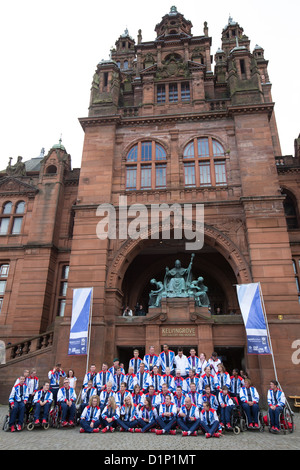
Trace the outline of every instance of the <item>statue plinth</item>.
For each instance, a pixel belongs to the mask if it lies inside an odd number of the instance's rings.
[[[211,318],[211,313],[208,307],[199,307],[195,306],[195,302],[194,297],[177,297],[179,298],[171,297],[163,297],[161,300],[161,305],[158,307],[154,307],[149,310],[149,314],[147,315],[148,321],[152,317],[159,315],[161,321],[176,322],[182,323],[185,322],[190,323],[191,321],[194,322],[198,320],[206,320]]]

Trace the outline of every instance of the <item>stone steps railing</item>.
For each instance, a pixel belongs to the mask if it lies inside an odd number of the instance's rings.
[[[51,346],[53,342],[53,337],[54,331],[49,331],[22,341],[12,344],[8,344],[6,347],[6,363],[12,360],[19,358],[24,358],[26,355],[40,351]]]

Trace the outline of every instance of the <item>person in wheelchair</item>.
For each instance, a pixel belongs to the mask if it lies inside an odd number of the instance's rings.
[[[267,399],[269,408],[268,413],[269,411],[270,425],[270,431],[274,433],[280,433],[280,415],[283,411],[286,401],[284,393],[278,387],[278,383],[275,379],[270,382],[270,389],[268,390]]]
[[[75,424],[76,402],[76,394],[74,389],[70,387],[69,380],[68,378],[64,378],[64,386],[59,389],[57,397],[57,402],[60,404],[62,413],[62,426],[64,427],[68,425],[72,426]],[[67,420],[67,415],[69,415],[69,423]]]
[[[251,385],[251,380],[247,378],[244,382],[244,386],[240,390],[240,397],[243,409],[247,417],[248,424],[248,428],[259,428],[259,395],[256,388]]]
[[[10,412],[9,427],[13,433],[16,429],[21,432],[22,426],[24,422],[25,406],[28,400],[28,388],[25,382],[25,376],[20,376],[17,385],[14,385],[12,389],[9,398]]]
[[[37,391],[34,396],[33,400],[34,408],[34,425],[40,424],[40,417],[42,413],[42,424],[44,425],[48,423],[50,409],[53,401],[53,393],[49,390],[50,386],[50,382],[44,382],[42,389]]]

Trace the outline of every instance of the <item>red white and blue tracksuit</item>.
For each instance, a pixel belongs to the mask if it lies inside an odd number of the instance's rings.
[[[191,407],[187,409],[186,405],[182,405],[177,416],[177,423],[181,429],[181,430],[185,431],[189,431],[192,433],[196,431],[199,427],[200,423],[200,419],[198,407],[196,405],[192,404],[191,403]],[[183,414],[186,416],[181,416],[181,414]]]
[[[200,426],[204,432],[209,434],[212,435],[220,430],[220,425],[217,414],[215,410],[211,408],[211,409],[207,410],[203,409],[200,414]]]
[[[145,395],[141,390],[138,394],[134,393],[131,394],[133,403],[138,406],[142,406],[144,405],[144,401]]]
[[[252,386],[250,387],[243,386],[240,391],[240,398],[242,403],[242,407],[246,414],[248,421],[248,425],[252,423],[258,424],[259,406],[259,395],[255,387]],[[254,404],[250,406],[248,403],[250,400]]]
[[[171,402],[170,405],[166,405],[166,403],[162,403],[159,407],[159,410],[157,418],[157,422],[161,429],[162,429],[166,432],[168,432],[174,427],[175,427],[177,420],[177,409],[175,404]],[[164,414],[168,412],[172,413],[169,417]]]
[[[200,378],[196,376],[192,377],[187,377],[185,380],[187,389],[187,393],[189,393],[191,389],[191,383],[194,383],[196,386],[196,391],[200,391]]]
[[[184,394],[187,393],[187,387],[186,380],[182,377],[175,376],[174,379],[175,387],[175,391],[178,386],[180,386],[182,389],[182,391]]]
[[[201,371],[199,368],[199,357],[197,356],[189,356],[187,359],[188,363],[188,367],[186,368],[186,372],[187,376],[189,374],[189,370],[191,369],[195,371],[195,374],[197,374],[201,372]]]
[[[170,350],[168,350],[167,355],[163,350],[160,354],[159,357],[159,364],[161,367],[162,372],[164,375],[166,371],[166,367],[170,367],[171,374],[174,369],[175,364],[174,359],[175,361],[175,355],[174,351]]]
[[[91,373],[93,372],[87,372],[84,377],[83,384],[84,387],[87,387],[89,381],[91,380],[93,383],[93,387],[96,387],[96,382],[97,372]]]
[[[150,373],[146,371],[143,372],[139,371],[136,375],[137,383],[140,387],[141,391],[146,392],[148,391],[150,385],[152,385],[152,379]]]
[[[89,405],[84,408],[84,409],[81,415],[80,420],[80,425],[84,430],[85,432],[92,433],[94,429],[98,428],[100,425],[100,408],[101,407],[97,406],[94,407]],[[91,427],[91,423],[93,423],[93,427]]]
[[[158,374],[152,374],[151,379],[152,377],[152,384],[156,392],[161,392],[163,380],[162,379],[162,375]]]
[[[268,390],[267,398],[269,409],[269,414],[271,427],[275,427],[279,430],[280,429],[280,425],[279,421],[280,413],[282,412],[285,405],[286,399],[284,393],[279,388],[275,391],[271,389]],[[273,409],[272,410],[271,406],[275,406],[277,408]]]
[[[112,391],[112,389],[109,393],[105,388],[100,394],[100,405],[101,413],[105,407],[106,405],[107,407],[108,398],[112,396],[114,399],[115,397],[115,392]]]
[[[120,416],[120,408],[118,407],[114,408],[116,409],[114,411],[113,408],[107,404],[101,414],[101,419],[104,426],[109,427],[117,427],[118,423],[117,421]],[[112,421],[110,422],[107,421],[107,418],[112,418]]]
[[[100,392],[104,390],[108,382],[111,382],[113,388],[114,382],[113,376],[108,370],[106,371],[102,371],[98,372],[96,378],[96,382],[97,392],[100,397]]]
[[[63,387],[59,389],[57,396],[57,402],[61,405],[62,417],[61,416],[62,422],[66,422],[67,414],[69,414],[69,421],[74,423],[75,419],[76,408],[75,403],[76,405],[76,394],[74,389],[70,387],[69,388]],[[69,406],[66,401],[71,401],[71,405]]]
[[[137,383],[136,375],[134,374],[126,374],[124,382],[125,380],[126,384],[126,389],[130,391],[131,392],[133,392],[134,388],[134,387]]]
[[[55,369],[48,371],[48,378],[50,382],[50,391],[52,392],[53,396],[54,405],[56,405],[57,401],[57,397],[59,389],[60,384],[60,380],[61,376],[62,378],[66,377],[66,373],[62,370],[56,371],[56,369]]]
[[[130,391],[126,390],[123,392],[122,393],[120,389],[119,391],[115,392],[115,400],[118,407],[119,405],[120,409],[124,404],[125,399],[128,395],[129,396],[131,397],[132,395]]]
[[[133,406],[128,407],[124,405],[120,406],[119,408],[120,412],[120,416],[116,418],[117,423],[125,430],[127,431],[131,428],[135,428],[137,426],[138,422],[138,406],[134,404],[131,405]]]
[[[161,378],[161,384],[167,384],[168,390],[173,393],[173,391],[174,393],[176,388],[175,385],[174,377],[171,375],[163,374]]]
[[[240,390],[243,385],[244,387],[244,380],[242,377],[238,376],[231,376],[230,387],[230,389],[229,387],[231,397],[236,397],[240,403]]]
[[[97,395],[97,388],[95,387],[88,388],[87,386],[83,388],[81,394],[81,410],[82,412],[84,408],[89,405],[89,401],[92,396]]]
[[[208,377],[206,374],[202,374],[200,378],[199,388],[200,392],[205,393],[205,386],[209,385],[211,390],[213,393],[217,385],[214,375],[210,374]]]
[[[136,375],[140,368],[140,364],[142,363],[142,359],[140,357],[136,358],[134,357],[130,359],[129,364],[129,368],[132,367],[133,369],[133,373]]]
[[[234,407],[234,403],[229,394],[228,393],[224,394],[221,390],[218,396],[220,417],[220,422],[224,424],[230,424],[231,422],[231,417],[232,411]]]
[[[51,405],[53,401],[53,395],[51,391],[46,391],[40,390],[35,393],[33,400],[33,404],[35,405],[34,410],[34,419],[35,421],[40,418],[40,415],[42,409],[43,411],[42,419],[48,421],[48,418]],[[46,401],[45,405],[41,406],[39,402],[44,402]]]
[[[153,369],[153,367],[158,365],[159,360],[159,356],[155,354],[154,355],[146,354],[143,359],[143,363],[145,364],[145,369],[149,372],[151,373]]]
[[[216,390],[221,391],[223,386],[227,385],[229,391],[231,383],[230,376],[231,375],[227,372],[217,372],[217,373],[215,376],[216,384],[215,386]]]
[[[204,393],[200,395],[199,404],[200,409],[202,409],[205,402],[209,401],[210,405],[210,409],[211,408],[217,411],[219,406],[218,400],[216,396],[214,394],[210,394],[209,396],[205,393]]]
[[[22,426],[24,421],[25,408],[25,404],[27,403],[29,397],[28,392],[28,388],[25,383],[22,385],[19,383],[13,387],[10,394],[9,399],[9,403],[11,407],[9,425],[10,427],[14,425],[18,418],[18,425]]]
[[[191,391],[187,393],[186,396],[191,398],[192,405],[193,404],[195,404],[198,408],[200,405],[201,394],[197,391],[193,392],[192,392]]]
[[[145,406],[142,406],[139,411],[138,414],[138,424],[139,424],[141,428],[143,433],[146,432],[153,427],[156,426],[157,421],[157,411],[155,407],[153,405],[150,409]]]
[[[123,382],[127,383],[126,382],[126,375],[123,373],[119,374],[121,375],[115,374],[113,377],[113,387],[112,387],[115,392],[119,391],[121,387],[120,387]]]

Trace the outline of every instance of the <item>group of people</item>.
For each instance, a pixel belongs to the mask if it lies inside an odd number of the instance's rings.
[[[76,386],[77,380],[73,371],[64,372],[59,363],[48,374],[48,379],[40,389],[35,369],[18,378],[12,389],[9,399],[11,409],[9,425],[12,431],[21,430],[24,417],[26,403],[32,403],[34,407],[34,424],[47,423],[51,406],[60,405],[62,427],[75,425],[79,420],[81,433],[112,432],[117,428],[121,431],[144,433],[148,431],[158,434],[176,434],[176,429],[180,429],[183,436],[197,436],[200,429],[207,437],[219,437],[224,429],[232,430],[231,418],[233,410],[238,405],[242,407],[246,415],[249,428],[259,428],[259,394],[245,373],[235,368],[230,375],[214,351],[208,360],[205,354],[196,355],[196,350],[192,347],[188,357],[183,354],[183,350],[179,348],[176,355],[166,344],[158,355],[151,345],[148,353],[141,359],[138,349],[134,349],[127,373],[116,357],[111,368],[104,362],[101,371],[97,372],[96,365],[91,364],[83,379],[82,387],[79,393],[80,405],[76,406],[77,398]],[[275,380],[270,383],[267,399],[272,433],[278,433],[280,429],[279,417],[285,404],[285,396]]]

